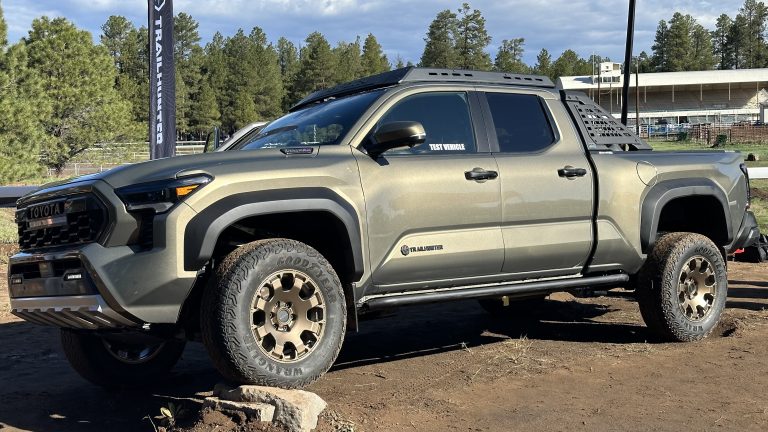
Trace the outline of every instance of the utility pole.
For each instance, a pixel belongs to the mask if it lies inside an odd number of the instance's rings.
[[[597,101],[599,106],[601,103],[601,80],[602,82],[601,75],[601,68],[599,64],[598,67],[598,76]]]
[[[640,60],[638,56],[636,64],[635,82],[636,90],[635,94],[636,122],[636,134],[639,138],[640,134],[640,127],[639,104],[639,98],[640,94],[639,89],[639,62]]]
[[[621,120],[624,125],[627,125],[628,111],[629,82],[631,75],[631,65],[633,45],[635,18],[636,0],[629,0],[629,4],[625,58],[623,76],[624,78],[622,95],[624,99],[622,105],[622,115]]]

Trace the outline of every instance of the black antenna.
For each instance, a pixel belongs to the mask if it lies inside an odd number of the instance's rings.
[[[634,32],[636,1],[634,0],[629,0],[629,6],[627,30],[626,46],[623,75],[623,84],[622,97],[623,97],[621,122],[626,126],[628,122],[628,109],[629,83],[631,75],[631,66],[633,46]],[[640,120],[637,118],[636,122]]]

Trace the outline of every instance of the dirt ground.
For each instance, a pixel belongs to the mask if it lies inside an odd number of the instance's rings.
[[[308,389],[321,395],[330,405],[321,418],[320,430],[371,431],[485,431],[536,430],[569,431],[768,430],[768,266],[736,263],[730,265],[729,302],[720,328],[707,340],[692,344],[658,344],[646,330],[631,295],[619,289],[597,298],[576,299],[566,294],[554,295],[537,323],[491,318],[474,301],[405,309],[382,319],[363,322],[361,332],[349,335],[334,369]],[[191,424],[197,418],[201,401],[219,380],[201,345],[191,344],[167,383],[148,393],[109,393],[84,382],[69,367],[60,350],[57,330],[25,323],[9,314],[5,283],[0,288],[0,429],[40,431],[153,431],[149,419],[170,403],[184,408],[179,422]],[[260,430],[258,425],[239,425],[216,413],[208,413],[193,430]]]

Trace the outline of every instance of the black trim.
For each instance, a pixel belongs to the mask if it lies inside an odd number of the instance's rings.
[[[469,83],[474,84],[481,83],[512,86],[547,88],[554,89],[555,85],[548,77],[540,76],[453,69],[405,67],[341,84],[333,88],[320,90],[311,94],[289,109],[293,112],[314,103],[321,102],[327,99],[340,97],[409,82],[456,83]]]
[[[571,91],[561,90],[561,100],[570,114],[575,125],[580,131],[589,150],[600,150],[623,151],[625,145],[630,150],[651,150],[650,145],[635,135],[633,131],[622,124],[585,94],[579,91]]]
[[[691,196],[710,196],[716,198],[721,204],[727,227],[727,243],[731,244],[733,236],[727,195],[711,180],[706,178],[689,178],[672,180],[661,182],[652,187],[643,200],[641,212],[641,245],[643,253],[648,253],[652,248],[657,238],[658,223],[664,206],[674,199]]]
[[[476,153],[489,153],[491,150],[489,137],[489,133],[485,124],[483,109],[480,100],[479,92],[473,91],[468,91],[467,95],[471,120],[472,121],[476,144]]]
[[[732,252],[737,249],[754,245],[758,240],[760,236],[759,228],[754,214],[750,211],[746,211],[738,232],[732,244],[726,248],[727,252]]]
[[[218,238],[225,229],[238,221],[249,217],[272,214],[312,211],[327,211],[342,221],[348,233],[351,246],[356,278],[362,277],[363,271],[363,263],[362,240],[359,221],[353,207],[334,192],[323,188],[296,188],[249,192],[232,195],[215,202],[192,218],[186,226],[184,240],[184,268],[188,271],[200,270],[212,256]]]
[[[586,139],[581,129],[575,126],[574,121],[573,114],[570,110],[566,110],[571,118],[571,122],[572,130],[576,132],[589,165],[592,173],[593,187],[593,207],[591,220],[593,239],[588,257],[584,264],[584,268],[587,272],[591,266],[597,251],[599,235],[598,234],[598,221],[600,198],[600,181],[596,165],[587,144]]]
[[[448,290],[394,295],[372,298],[362,305],[369,310],[384,309],[401,306],[449,301],[487,298],[508,295],[523,295],[535,293],[548,292],[587,287],[617,287],[629,281],[629,277],[626,273],[609,275],[568,279],[561,279],[512,284],[504,284],[481,287],[473,286]]]

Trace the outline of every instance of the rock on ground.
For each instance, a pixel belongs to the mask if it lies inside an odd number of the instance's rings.
[[[275,409],[273,405],[262,403],[249,403],[225,400],[213,397],[215,398],[206,398],[204,406],[216,410],[224,412],[241,412],[245,414],[248,419],[256,421],[269,422],[273,421],[274,417]]]
[[[316,394],[301,390],[288,390],[277,388],[257,386],[244,386],[234,387],[224,384],[218,384],[214,390],[214,395],[222,401],[227,401],[251,404],[267,404],[274,407],[273,421],[287,427],[290,431],[301,432],[310,431],[317,427],[318,416],[327,406],[326,402]]]

